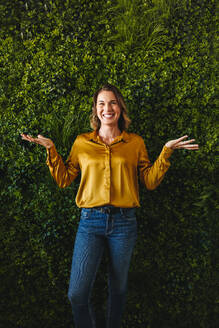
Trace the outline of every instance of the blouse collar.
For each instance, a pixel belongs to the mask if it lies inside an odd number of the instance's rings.
[[[129,134],[125,131],[122,131],[121,135],[117,136],[114,140],[113,143],[117,142],[116,143],[121,141],[128,142],[129,138]],[[103,143],[102,142],[98,134],[97,130],[95,130],[91,132],[89,136],[89,140],[92,141],[99,142]]]

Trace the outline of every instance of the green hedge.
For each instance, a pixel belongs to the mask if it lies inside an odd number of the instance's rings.
[[[187,134],[198,141],[200,148],[198,152],[175,151],[171,159],[172,164],[162,184],[155,191],[150,192],[141,187],[141,208],[137,211],[139,234],[130,270],[128,299],[123,327],[147,328],[213,328],[217,326],[216,299],[216,239],[218,228],[216,217],[218,190],[216,186],[216,150],[217,138],[215,32],[217,25],[215,14],[215,1],[130,0],[107,1],[100,4],[96,1],[28,1],[6,1],[0,7],[1,20],[0,69],[0,152],[1,156],[0,167],[1,185],[0,190],[1,212],[1,310],[0,326],[10,328],[73,327],[70,306],[66,298],[73,245],[80,212],[74,201],[80,179],[62,191],[55,184],[45,163],[47,154],[41,147],[22,142],[19,134],[24,131],[34,135],[40,133],[51,138],[64,159],[68,156],[72,143],[78,134],[89,130],[89,117],[91,110],[93,93],[106,81],[119,87],[126,99],[132,121],[130,129],[144,137],[151,161],[155,160],[166,141]],[[103,328],[103,315],[107,293],[106,274],[107,260],[104,256],[94,287],[93,301],[99,314],[99,325]]]

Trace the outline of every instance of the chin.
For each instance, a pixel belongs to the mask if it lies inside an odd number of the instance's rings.
[[[118,121],[116,120],[117,121],[111,120],[113,121],[103,121],[102,124],[116,126],[118,126]]]

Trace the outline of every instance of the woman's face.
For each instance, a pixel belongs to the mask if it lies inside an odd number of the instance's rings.
[[[101,126],[105,125],[112,126],[118,126],[118,122],[121,112],[118,102],[113,92],[111,91],[102,91],[98,94],[96,107],[97,109],[97,115],[101,123]]]

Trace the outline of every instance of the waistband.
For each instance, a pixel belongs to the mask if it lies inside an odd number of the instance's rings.
[[[89,208],[89,209],[94,210],[96,210],[102,213],[108,214],[125,213],[126,211],[136,209],[135,207],[126,208],[111,206],[113,205],[108,205],[106,206],[102,206]]]

